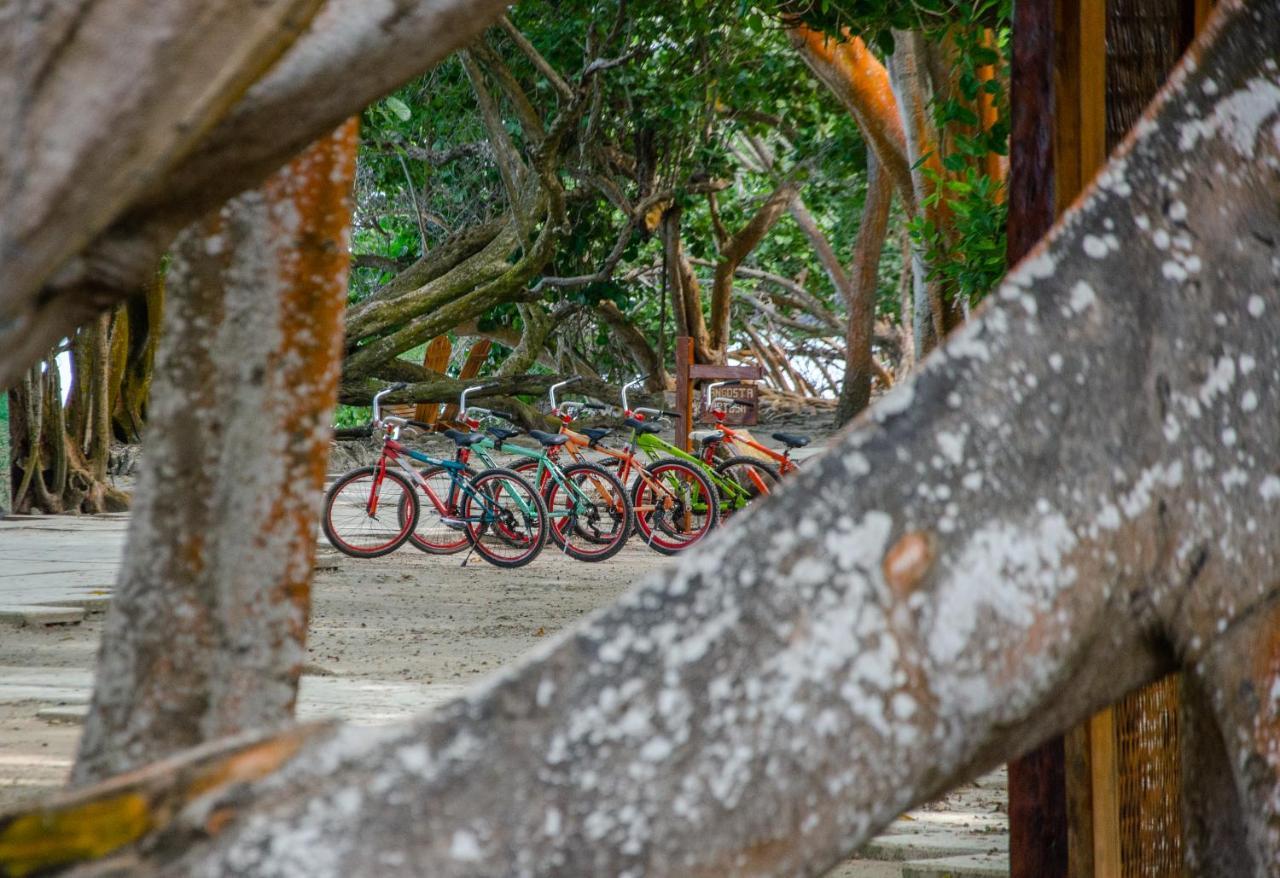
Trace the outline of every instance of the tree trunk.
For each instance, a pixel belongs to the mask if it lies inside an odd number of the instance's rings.
[[[112,425],[114,435],[122,441],[133,443],[140,442],[146,418],[146,406],[149,395],[156,349],[160,332],[164,298],[164,277],[158,273],[147,285],[143,296],[130,300],[117,311],[112,329],[110,378],[111,384],[108,396],[112,403]]]
[[[615,339],[623,346],[641,374],[648,376],[645,386],[649,391],[660,392],[673,386],[672,381],[657,353],[641,330],[630,322],[614,302],[602,299],[595,307],[595,312],[608,327]]]
[[[31,370],[11,392],[14,443],[13,454],[17,486],[12,502],[14,512],[66,513],[120,511],[128,508],[129,496],[107,483],[106,469],[110,437],[110,422],[105,403],[107,371],[105,334],[111,317],[105,314],[78,332],[72,342],[72,379],[65,406],[56,355]]]
[[[847,303],[846,352],[846,366],[835,413],[835,423],[838,427],[849,421],[867,407],[870,401],[872,379],[875,372],[872,354],[876,300],[879,282],[879,264],[887,233],[889,212],[892,199],[892,182],[887,173],[882,171],[873,153],[868,153],[867,193],[854,252],[850,293]]]
[[[130,545],[148,548],[126,554],[99,654],[98,680],[72,780],[80,785],[117,774],[222,735],[280,724],[292,716],[307,624],[312,556],[337,383],[348,265],[347,245],[357,129],[353,121],[300,156],[255,192],[247,193],[183,235],[174,255],[137,508],[130,523]]]
[[[935,186],[925,169],[941,176],[940,136],[931,116],[931,105],[934,95],[927,70],[930,48],[922,33],[897,31],[895,35],[896,47],[890,63],[890,74],[902,118],[914,192],[914,203],[920,206],[921,213],[945,235],[950,228],[950,213],[943,198],[933,200]],[[925,253],[917,246],[912,251],[914,335],[916,346],[916,359],[921,359],[936,347],[964,318],[961,304],[948,295],[941,281],[935,277]]]
[[[711,335],[710,342],[715,362],[723,363],[730,343],[731,327],[731,307],[734,276],[737,269],[786,211],[788,205],[795,196],[796,188],[789,180],[778,184],[744,226],[725,241],[721,248],[714,272],[711,302]]]
[[[693,339],[695,360],[702,363],[713,363],[718,361],[703,311],[701,288],[692,266],[684,253],[681,236],[682,210],[678,207],[670,207],[662,213],[661,228],[669,286],[677,336],[688,336]]]
[[[11,146],[0,154],[0,260],[23,257],[0,291],[0,386],[10,386],[55,344],[100,313],[141,292],[175,234],[239,192],[257,185],[313,140],[432,65],[478,34],[509,5],[508,0],[421,0],[412,4],[301,0],[221,0],[197,6],[178,0],[132,0],[108,5],[80,3],[59,4],[57,14],[33,17],[30,28],[7,24],[0,35],[0,81],[11,83],[16,113],[0,113],[0,139]],[[82,185],[86,162],[94,167],[96,186]]]

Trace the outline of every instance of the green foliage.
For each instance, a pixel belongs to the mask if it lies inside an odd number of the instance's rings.
[[[632,204],[655,192],[669,191],[682,212],[682,240],[694,260],[716,261],[717,239],[710,201],[698,187],[717,180],[719,217],[730,234],[743,226],[783,178],[798,182],[806,206],[846,262],[857,234],[866,188],[866,148],[850,115],[808,71],[779,24],[797,5],[774,0],[630,0],[609,54],[629,59],[597,76],[589,86],[590,109],[570,135],[559,175],[567,194],[568,231],[557,243],[548,276],[593,275],[613,250],[627,218],[608,193],[619,193]],[[368,108],[363,116],[353,251],[368,256],[352,275],[351,299],[356,302],[453,234],[507,212],[507,198],[470,81],[455,58]],[[954,132],[974,122],[972,106],[983,91],[993,97],[1007,119],[1001,87],[981,80],[978,69],[992,63],[991,50],[968,38],[982,23],[1007,21],[1007,0],[827,0],[801,9],[806,22],[829,29],[852,27],[885,51],[894,27],[923,27],[933,39],[957,39],[954,98],[933,108],[939,123]],[[558,342],[611,377],[634,370],[627,354],[590,310],[604,300],[614,302],[656,347],[675,332],[663,281],[663,249],[651,226],[632,230],[612,278],[576,286],[543,288],[543,308],[574,301],[584,307],[557,329]],[[950,171],[937,196],[946,200],[956,223],[946,231],[918,223],[912,231],[955,293],[977,299],[1003,268],[1003,207],[992,182],[970,171],[972,157],[1004,146],[1004,122],[989,132],[947,138],[941,161]],[[615,24],[619,0],[531,0],[511,8],[512,21],[569,84],[577,83],[589,51]],[[845,309],[799,226],[785,216],[747,259],[747,266],[801,283],[835,315]],[[504,32],[493,28],[483,39],[523,91],[544,128],[563,110],[564,99]],[[783,320],[769,329],[802,339],[820,332],[767,281],[741,279],[738,286],[767,304],[776,316],[765,317],[746,305],[734,306],[735,325]],[[489,84],[513,146],[530,164],[537,148],[521,124],[517,106],[491,76]],[[880,314],[896,318],[902,251],[892,243],[881,259]],[[523,328],[515,303],[496,305],[478,321],[482,330]],[[754,153],[753,141],[764,146],[774,161],[767,168]],[[890,240],[895,241],[906,220],[895,210]],[[699,263],[694,268],[708,287],[712,269]],[[495,346],[493,366],[506,354]]]
[[[935,103],[933,113],[940,131],[944,132],[941,162],[948,173],[944,178],[930,171],[934,185],[933,200],[943,200],[952,219],[950,230],[939,229],[920,217],[911,225],[915,243],[926,250],[934,277],[941,279],[947,295],[960,298],[972,305],[982,299],[1006,272],[1007,202],[1002,193],[1003,183],[979,171],[987,154],[1007,155],[1009,139],[1008,59],[1009,17],[998,20],[996,47],[992,47],[973,10],[937,37],[954,47],[952,75],[956,91]],[[974,109],[983,99],[991,101],[997,115],[994,124],[984,129]],[[983,68],[995,68],[995,75],[983,78]],[[1006,6],[998,11],[1007,16],[1012,14]]]
[[[351,406],[339,403],[334,414],[334,428],[339,429],[350,428],[363,426],[369,423],[372,416],[372,409],[368,407]]]

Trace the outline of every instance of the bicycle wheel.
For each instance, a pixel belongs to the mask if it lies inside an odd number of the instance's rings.
[[[622,482],[622,462],[618,457],[605,456],[594,463],[604,468]],[[630,484],[623,482],[628,498],[633,497],[639,480],[637,473],[641,467],[637,462],[630,472]],[[632,515],[628,530],[628,536],[638,533],[633,507]]]
[[[476,552],[492,565],[508,568],[520,567],[532,561],[542,549],[548,537],[548,516],[544,501],[527,480],[508,469],[484,470],[469,481],[471,490],[467,492],[460,507],[467,532]]]
[[[531,484],[537,482],[537,486],[540,491],[545,491],[550,478],[548,468],[544,468],[540,478],[538,478],[538,468],[541,461],[537,458],[523,457],[505,467],[528,480]]]
[[[616,476],[593,464],[579,463],[564,467],[561,471],[561,479],[551,478],[543,489],[543,497],[550,515],[550,538],[569,556],[579,561],[592,562],[602,561],[614,556],[626,542],[631,528],[632,507],[626,490]]]
[[[450,469],[442,466],[430,466],[418,471],[422,481],[418,487],[426,497],[420,503],[417,525],[408,537],[408,544],[428,554],[443,555],[454,554],[466,549],[470,544],[458,507],[463,495],[460,490],[450,491],[453,481]],[[476,473],[468,468],[463,471],[465,478],[472,479]],[[408,505],[402,499],[401,514],[405,514]]]
[[[372,558],[385,555],[395,550],[407,540],[417,524],[419,508],[415,490],[406,478],[395,471],[377,466],[369,466],[353,470],[340,477],[326,492],[322,525],[327,539],[340,552],[356,558]]]
[[[665,458],[653,462],[642,472],[632,488],[633,517],[640,536],[654,550],[667,555],[676,554],[705,537],[719,522],[719,496],[709,478],[695,467],[673,458]]]
[[[721,513],[722,519],[761,496],[768,495],[780,481],[780,476],[775,468],[757,459],[743,456],[737,456],[726,459],[715,466],[716,472],[739,488],[737,496],[728,499],[722,494]]]

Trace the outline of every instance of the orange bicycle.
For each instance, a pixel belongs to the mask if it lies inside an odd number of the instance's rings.
[[[725,404],[754,405],[746,401],[713,396],[715,388],[727,386],[739,386],[741,381],[734,380],[711,383],[706,389],[705,407],[717,421],[716,429],[702,438],[704,462],[713,464],[718,460],[726,463],[731,460],[755,460],[740,454],[741,446],[746,446],[774,461],[778,475],[787,475],[798,468],[798,463],[790,455],[795,450],[806,446],[811,442],[808,436],[780,431],[772,433],[771,437],[787,446],[784,452],[776,451],[733,429],[724,423],[727,411]]]

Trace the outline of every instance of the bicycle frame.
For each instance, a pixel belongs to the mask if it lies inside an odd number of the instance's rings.
[[[459,461],[435,458],[407,447],[391,437],[386,437],[378,467],[378,474],[374,481],[369,504],[370,516],[376,512],[378,494],[388,463],[392,463],[425,495],[441,518],[460,523],[488,524],[494,520],[493,499],[474,490],[465,476],[465,463]],[[433,466],[441,467],[449,473],[450,483],[447,498],[443,501],[435,493],[420,472],[404,461],[405,457]],[[466,518],[459,516],[460,494],[479,501],[482,512],[479,517]],[[516,496],[524,514],[532,514],[533,510],[526,507],[522,499]]]
[[[716,429],[724,434],[721,444],[735,451],[739,445],[744,445],[762,454],[777,463],[779,474],[785,475],[798,469],[798,464],[790,457],[791,448],[781,453],[750,438],[743,436],[724,423],[726,411],[714,404],[719,401],[728,401],[710,397],[714,388],[727,385],[731,382],[717,382],[708,386],[706,391],[709,401],[706,407],[717,421]],[[704,461],[708,464],[713,464],[714,446],[707,446],[704,452]]]
[[[558,511],[548,510],[549,518],[566,517],[578,514],[591,505],[591,501],[578,486],[566,477],[562,469],[553,459],[554,449],[534,449],[513,444],[507,447],[504,441],[503,450],[520,457],[537,460],[538,464],[534,476],[534,484],[540,491],[546,477],[550,477],[563,490],[574,498],[574,509]],[[501,466],[488,452],[498,450],[498,443],[487,437],[465,449],[459,448],[458,458],[465,465],[469,452],[475,451],[488,468]],[[469,392],[482,389],[482,387],[464,389],[460,397],[459,419],[476,429],[481,423],[467,413],[472,411],[490,414],[489,410],[476,407],[468,408],[466,397]]]
[[[547,510],[550,518],[565,517],[582,512],[584,505],[590,505],[590,501],[576,484],[566,478],[560,466],[553,460],[548,452],[513,444],[507,445],[504,441],[502,450],[517,456],[537,460],[537,468],[534,473],[533,482],[535,486],[543,486],[545,478],[551,478],[563,490],[568,491],[575,501],[575,510]],[[487,438],[463,450],[475,452],[487,467],[496,467],[500,465],[489,452],[499,450],[497,443]]]
[[[464,455],[459,454],[457,459],[435,458],[399,443],[399,430],[407,423],[406,419],[394,417],[382,418],[379,405],[381,398],[391,391],[387,389],[375,395],[372,402],[374,428],[383,431],[383,443],[376,476],[372,486],[368,509],[370,516],[376,512],[378,497],[388,462],[392,463],[428,498],[440,517],[453,523],[475,523],[486,525],[496,520],[496,504],[493,498],[474,490],[465,475],[466,463]],[[443,468],[449,473],[450,485],[446,501],[442,502],[422,475],[405,461],[406,457],[431,466]],[[482,514],[477,518],[459,517],[459,492],[478,502]],[[536,512],[515,492],[510,493],[525,516],[532,516]]]

